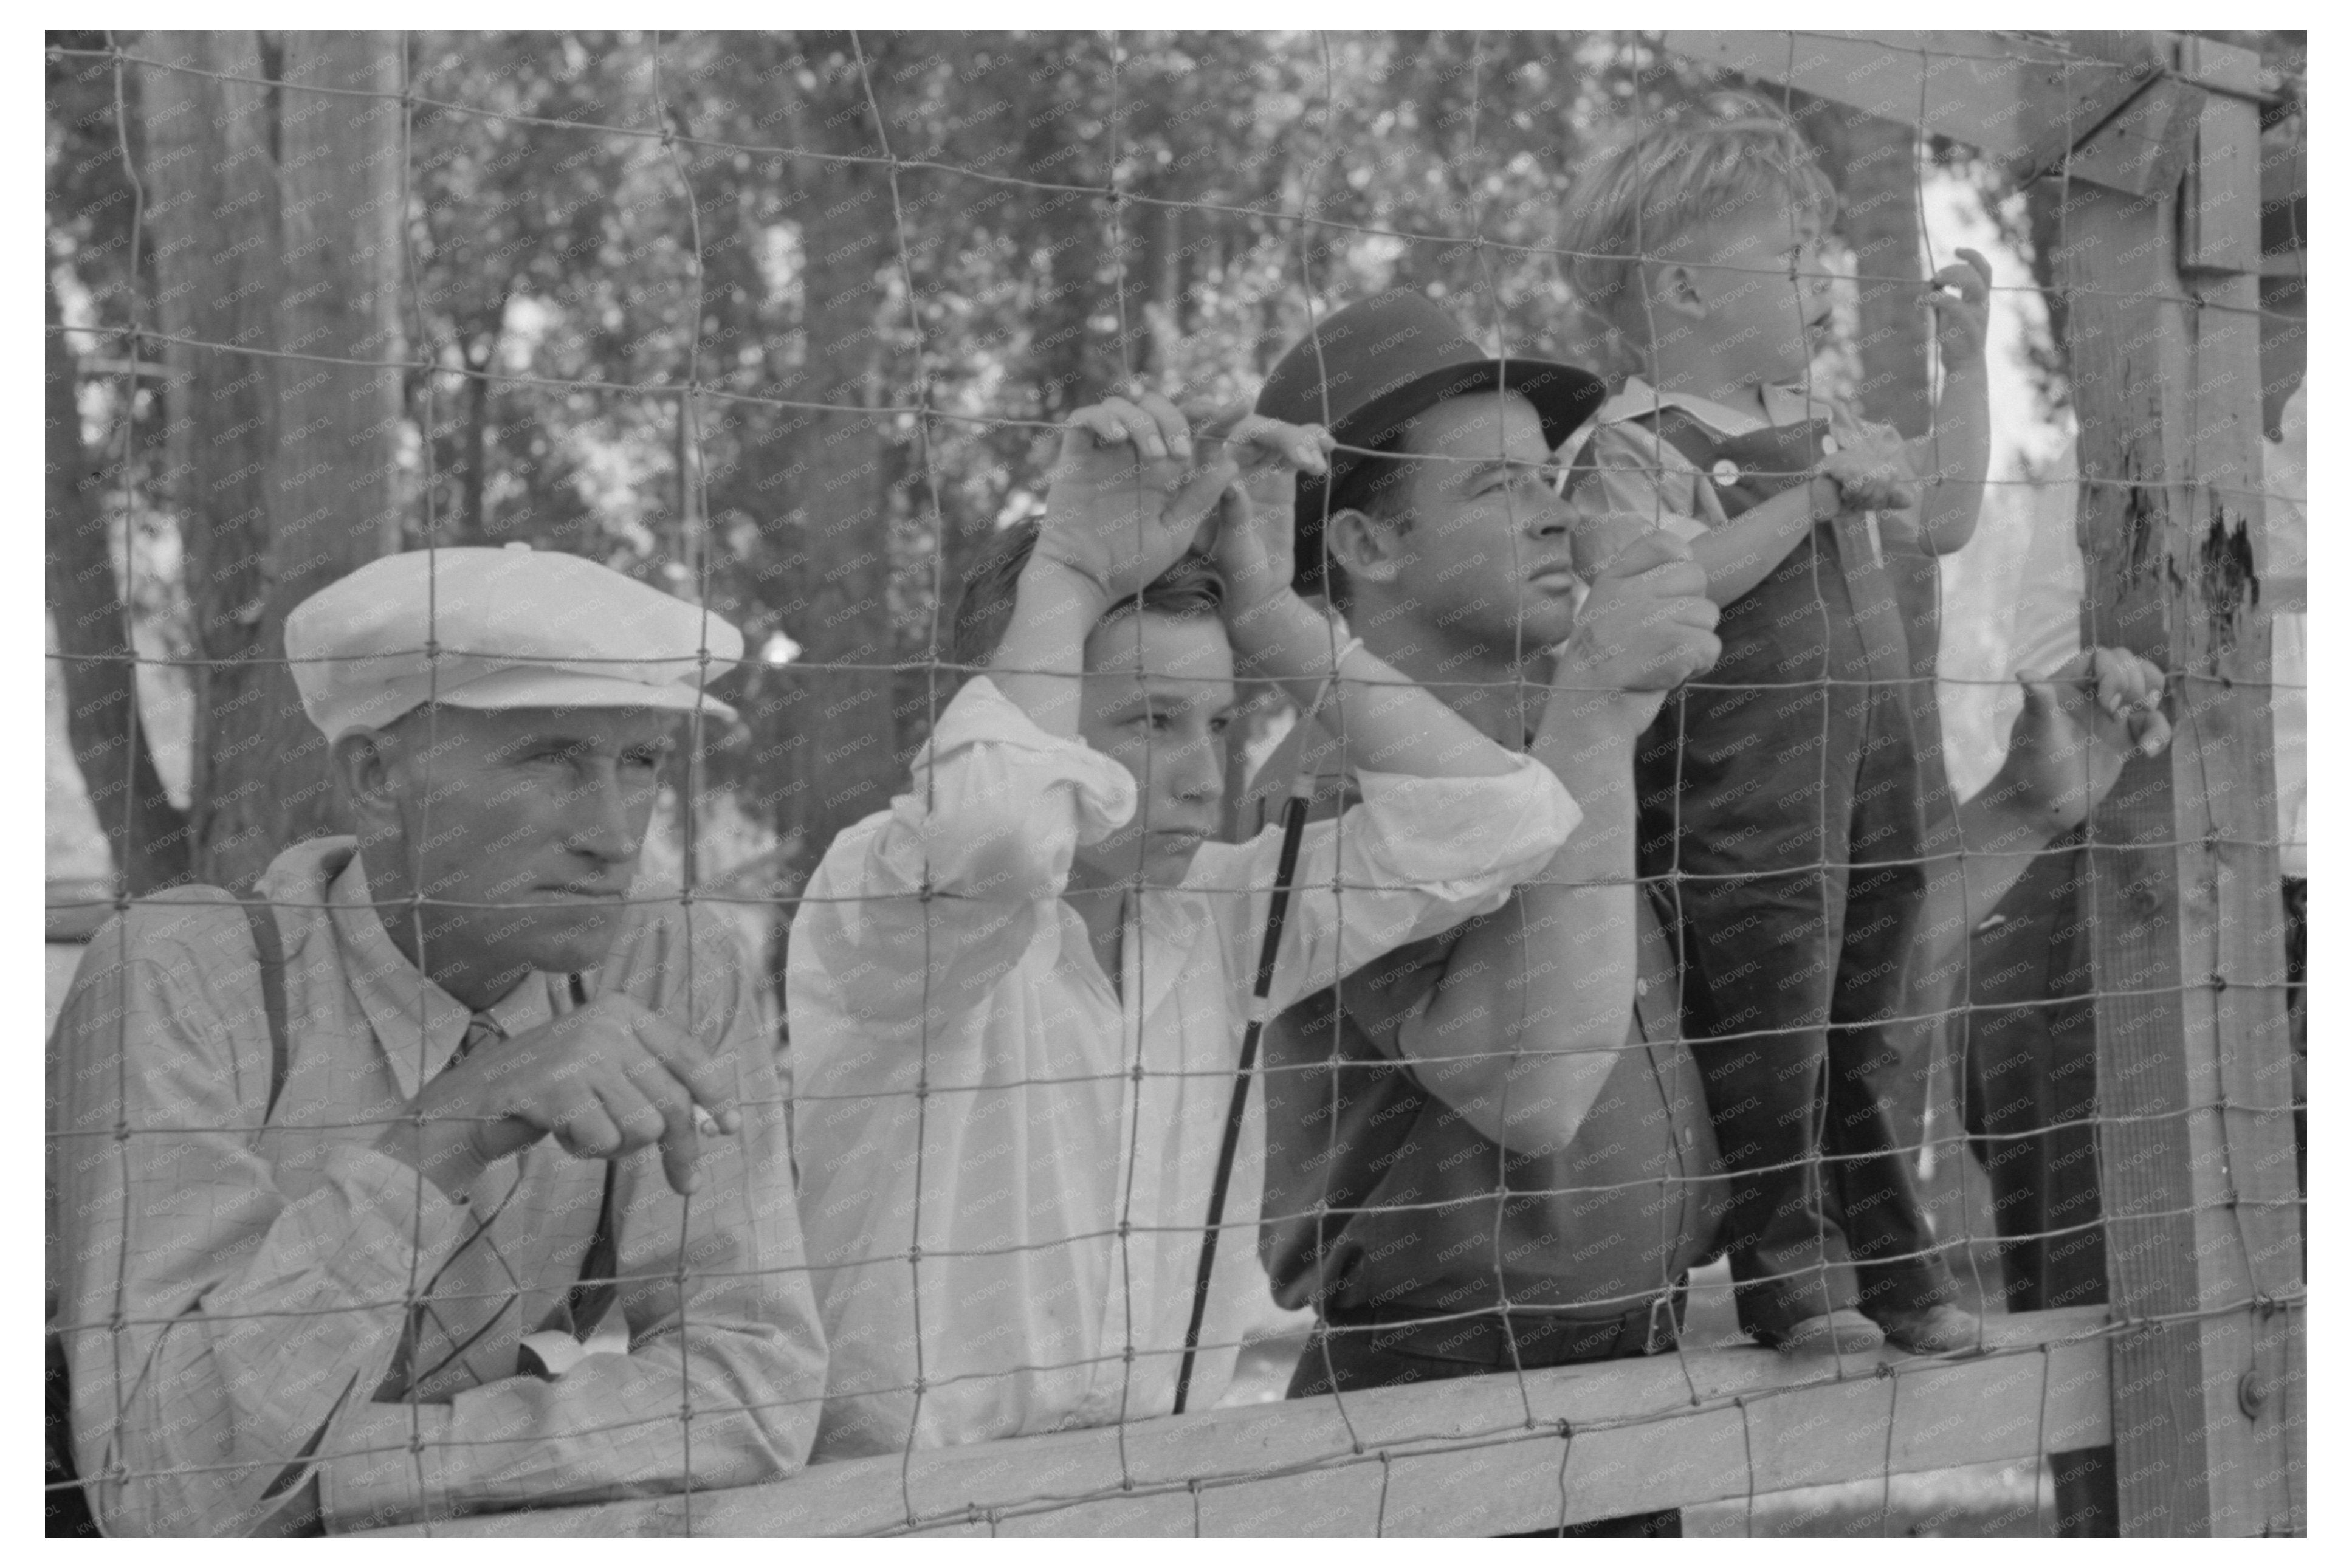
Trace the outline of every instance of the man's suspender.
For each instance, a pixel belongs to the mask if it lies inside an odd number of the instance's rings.
[[[101,1534],[79,1482],[71,1432],[70,1372],[60,1334],[53,1327],[47,1335],[46,1384],[46,1500],[49,1535],[96,1536]],[[258,965],[271,1048],[271,1075],[264,1118],[266,1123],[283,1090],[289,1070],[283,944],[272,905],[266,900],[240,900],[249,924]]]
[[[264,1120],[266,1124],[281,1095],[290,1072],[283,942],[273,905],[268,900],[241,900],[255,945],[271,1049],[271,1071]]]
[[[291,1071],[282,936],[272,906],[268,900],[240,900],[253,936],[271,1047],[271,1073],[264,1122],[273,1114]],[[580,1281],[572,1287],[568,1302],[578,1321],[592,1322],[601,1318],[617,1293],[617,1237],[614,1211],[617,1163],[609,1160],[597,1226],[583,1260]],[[569,992],[575,1006],[585,1006],[591,1002],[583,975],[569,975]]]
[[[45,1489],[48,1535],[100,1535],[78,1475],[71,1430],[70,1374],[60,1335],[53,1328],[47,1333],[45,1390]],[[273,1114],[290,1073],[284,946],[272,903],[263,899],[240,899],[254,943],[271,1048],[271,1068],[264,1122]],[[618,1295],[615,1209],[617,1162],[608,1161],[598,1221],[578,1279],[563,1304],[572,1321],[593,1327],[607,1314]],[[331,1412],[303,1452],[264,1494],[265,1500],[285,1494],[310,1471],[308,1462],[334,1417]],[[570,975],[570,995],[576,1005],[587,1005],[589,997],[583,976]]]

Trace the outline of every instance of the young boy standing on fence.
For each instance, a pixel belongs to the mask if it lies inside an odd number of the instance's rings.
[[[1930,286],[1948,374],[1936,436],[1908,447],[1805,385],[1832,311],[1818,247],[1836,198],[1790,121],[1754,99],[1721,94],[1702,108],[1651,121],[1601,153],[1580,174],[1564,228],[1577,289],[1643,363],[1598,417],[1577,489],[1579,567],[1590,575],[1622,546],[1622,513],[1646,518],[1688,540],[1721,612],[1722,658],[1700,686],[1670,700],[1639,752],[1644,875],[1678,874],[1686,1024],[1705,1071],[1722,1159],[1735,1180],[1728,1237],[1743,1328],[1788,1352],[1866,1352],[1885,1339],[1926,1353],[1975,1342],[1896,1143],[1888,1097],[1872,1080],[1893,1067],[1906,949],[1920,904],[1925,844],[1907,641],[1885,562],[1890,545],[1956,551],[1976,526],[1989,439],[1983,352],[1989,269],[1972,252]]]
[[[968,577],[954,631],[957,661],[981,667],[940,715],[904,796],[838,837],[809,887],[792,931],[788,998],[801,1079],[793,1128],[823,1318],[836,1332],[818,1452],[833,1458],[1117,1422],[1171,1411],[1280,835],[1272,830],[1239,846],[1208,842],[1219,821],[1236,667],[1343,714],[1366,786],[1360,807],[1306,833],[1269,998],[1276,1009],[1394,947],[1494,908],[1564,843],[1579,812],[1552,773],[1495,744],[1315,612],[1291,590],[1294,476],[1326,467],[1328,438],[1315,428],[1253,416],[1213,443],[1161,398],[1097,405],[1070,422],[1043,527],[1005,535]],[[1232,1173],[1189,1403],[1211,1406],[1230,1381],[1241,1326],[1268,1287],[1255,1251],[1264,1163],[1262,1114],[1254,1098]],[[1213,555],[1191,552],[1204,521],[1215,528]]]

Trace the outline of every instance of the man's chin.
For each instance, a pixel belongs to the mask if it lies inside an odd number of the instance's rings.
[[[1543,595],[1532,597],[1524,606],[1517,631],[1518,646],[1529,656],[1565,641],[1575,630],[1576,619],[1572,598],[1564,595],[1557,597]]]
[[[584,973],[603,967],[621,932],[626,906],[616,900],[583,900],[518,912],[514,918],[522,927],[509,932],[495,932],[495,945],[542,973]]]
[[[1163,889],[1181,884],[1188,873],[1199,846],[1195,843],[1179,850],[1156,847],[1115,867],[1099,862],[1087,868],[1088,875],[1081,880],[1097,888],[1130,887],[1139,884],[1148,889]]]
[[[1157,849],[1145,859],[1144,883],[1150,887],[1165,888],[1181,884],[1186,878],[1202,840],[1195,840],[1182,847]]]

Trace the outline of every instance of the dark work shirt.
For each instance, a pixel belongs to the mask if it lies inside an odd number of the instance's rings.
[[[1401,948],[1278,1016],[1267,1027],[1265,1068],[1268,1144],[1261,1246],[1276,1297],[1284,1305],[1346,1309],[1405,1305],[1454,1312],[1502,1304],[1602,1319],[1643,1306],[1708,1256],[1720,1216],[1721,1184],[1697,1068],[1680,1039],[1675,963],[1650,896],[1639,899],[1641,985],[1627,1044],[1572,1140],[1554,1153],[1511,1153],[1422,1084],[1397,1047],[1402,1026],[1428,1005],[1451,959],[1459,930]],[[1287,785],[1297,748],[1286,744],[1261,773],[1273,802]],[[1318,816],[1342,804],[1328,779],[1318,791]]]

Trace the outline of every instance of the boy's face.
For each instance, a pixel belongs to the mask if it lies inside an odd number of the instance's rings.
[[[1691,235],[1675,253],[1685,268],[1690,295],[1675,294],[1668,302],[1695,327],[1695,340],[1721,384],[1744,386],[1801,383],[1831,330],[1831,282],[1821,258],[1821,223],[1779,201],[1757,199]]]
[[[1460,647],[1475,644],[1487,657],[1525,657],[1566,638],[1573,629],[1574,578],[1570,563],[1570,509],[1556,491],[1558,474],[1534,405],[1517,394],[1486,392],[1444,399],[1408,422],[1399,445],[1403,455],[1447,459],[1412,464],[1406,484],[1409,524],[1395,538],[1394,576],[1378,589],[1379,598],[1400,607],[1413,626]]]
[[[1146,611],[1120,616],[1095,628],[1087,643],[1079,735],[1090,747],[1122,763],[1138,783],[1139,808],[1130,824],[1098,843],[1076,847],[1077,868],[1096,885],[1127,882],[1140,875],[1146,886],[1169,887],[1182,881],[1196,850],[1221,827],[1225,780],[1225,735],[1238,710],[1232,651],[1222,622],[1211,615],[1176,616]]]

